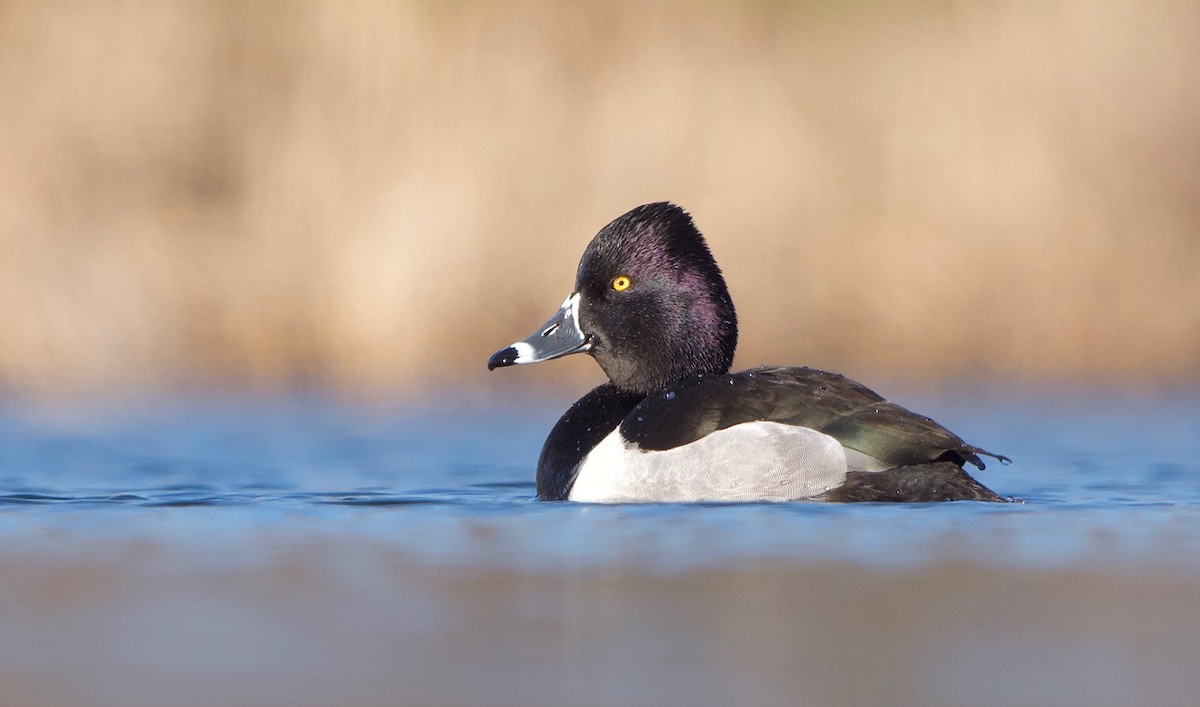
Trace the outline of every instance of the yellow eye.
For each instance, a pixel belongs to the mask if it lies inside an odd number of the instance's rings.
[[[614,278],[611,284],[613,289],[619,292],[628,289],[631,285],[631,281],[629,277],[623,275]]]

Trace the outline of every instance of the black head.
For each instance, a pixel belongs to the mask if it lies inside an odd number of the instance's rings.
[[[544,360],[584,350],[592,355],[616,387],[647,394],[689,377],[725,373],[731,366],[737,339],[736,313],[721,273],[704,240],[685,210],[666,202],[639,206],[602,228],[582,255],[574,291],[557,314],[532,336],[492,356],[488,368]]]

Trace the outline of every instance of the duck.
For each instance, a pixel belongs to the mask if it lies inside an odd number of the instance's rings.
[[[542,448],[536,467],[536,495],[541,500],[598,503],[661,503],[795,501],[863,502],[1006,501],[966,472],[967,463],[983,471],[985,455],[1008,465],[1010,459],[967,443],[935,421],[892,402],[846,376],[806,367],[762,366],[730,374],[738,338],[737,315],[723,275],[691,215],[670,201],[640,205],[602,227],[585,249],[577,269],[574,288],[554,315],[531,335],[492,354],[487,369],[543,362],[578,353],[589,354],[609,379],[573,403],[552,428]]]

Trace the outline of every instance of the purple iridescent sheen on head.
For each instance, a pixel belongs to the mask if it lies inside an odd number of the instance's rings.
[[[731,365],[737,339],[736,314],[723,277],[704,240],[687,213],[679,207],[665,202],[639,206],[602,228],[582,256],[575,289],[581,294],[580,323],[593,342],[591,352],[614,384],[623,389],[647,393],[688,377],[726,373]],[[633,284],[625,291],[615,291],[610,285],[617,276],[628,276]]]

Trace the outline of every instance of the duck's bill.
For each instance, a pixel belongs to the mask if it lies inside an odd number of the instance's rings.
[[[591,347],[589,339],[582,331],[578,323],[579,293],[574,293],[566,299],[556,314],[533,334],[492,355],[488,362],[488,369],[550,360],[574,353],[586,351]]]

